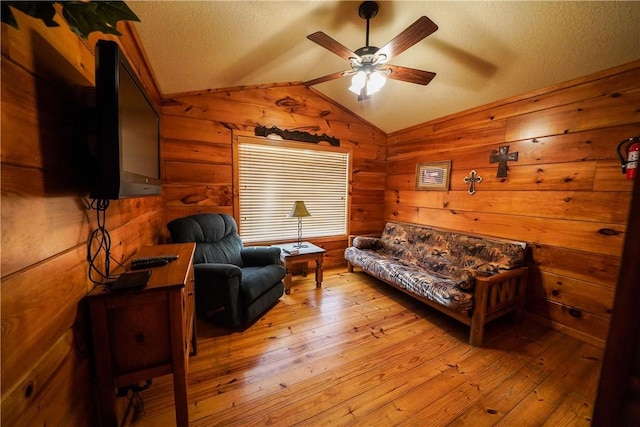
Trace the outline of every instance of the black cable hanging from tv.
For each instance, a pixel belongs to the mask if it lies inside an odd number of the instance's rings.
[[[109,233],[105,226],[106,222],[106,211],[109,206],[109,199],[93,199],[90,204],[90,208],[96,211],[97,228],[92,231],[87,242],[87,261],[89,262],[88,277],[91,282],[98,285],[102,285],[115,278],[110,275],[110,263],[112,259],[120,265],[116,260],[111,257],[111,238]],[[104,271],[101,271],[96,261],[104,252]]]

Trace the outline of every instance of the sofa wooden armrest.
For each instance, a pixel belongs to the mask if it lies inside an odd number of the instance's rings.
[[[484,327],[488,322],[514,310],[517,317],[521,316],[524,306],[528,269],[527,267],[521,267],[488,277],[476,277],[474,293],[474,305],[470,323],[471,329],[469,343],[476,346],[482,345],[484,333]]]

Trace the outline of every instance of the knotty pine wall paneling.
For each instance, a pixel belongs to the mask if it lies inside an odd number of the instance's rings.
[[[603,347],[607,336],[627,221],[632,183],[622,175],[616,152],[617,144],[628,137],[640,135],[640,60],[632,63],[579,79],[500,101],[419,125],[389,135],[385,200],[385,219],[418,223],[512,239],[527,241],[532,250],[526,310],[535,318],[569,334]],[[450,191],[416,191],[414,185],[417,162],[452,160]],[[508,144],[510,153],[518,152],[518,160],[508,162],[508,177],[496,178],[497,165],[489,162],[491,151]],[[470,195],[464,179],[474,169],[484,180],[476,186],[476,194]]]
[[[2,128],[1,163],[2,248],[1,269],[1,424],[9,426],[94,426],[95,418],[92,399],[89,325],[83,309],[83,299],[93,286],[87,279],[86,245],[89,234],[96,227],[95,212],[88,209],[88,188],[81,152],[85,140],[78,125],[84,120],[85,88],[94,85],[94,46],[101,34],[95,33],[86,41],[79,39],[58,16],[60,27],[48,28],[38,21],[15,11],[19,29],[2,24],[1,91]],[[159,241],[163,217],[164,198],[155,196],[112,202],[107,212],[107,228],[111,233],[113,255],[118,259],[130,256],[142,245]],[[134,31],[126,24],[119,26],[124,35],[118,39],[141,76],[151,96],[159,103],[160,97]]]
[[[340,108],[314,90],[296,84],[276,84],[267,86],[246,87],[167,95],[163,100],[163,120],[165,187],[167,201],[166,220],[201,212],[229,213],[236,216],[237,189],[233,188],[233,141],[238,136],[255,136],[255,127],[263,126],[329,135],[340,139],[340,147],[350,149],[353,165],[350,186],[350,210],[349,231],[353,234],[379,232],[383,224],[383,213],[380,207],[384,202],[386,135],[376,128],[351,113]],[[343,252],[347,244],[347,237],[312,239],[314,243],[326,249],[325,266],[344,265]],[[311,143],[300,142],[301,148]]]

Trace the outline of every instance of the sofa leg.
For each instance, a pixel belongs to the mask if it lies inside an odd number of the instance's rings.
[[[469,343],[474,346],[482,346],[483,339],[486,320],[486,293],[480,293],[478,300],[481,304],[475,307],[472,315],[470,332]]]
[[[472,324],[471,327],[470,335],[469,340],[469,344],[474,346],[478,346],[478,347],[482,346],[484,331],[484,324],[476,325]]]
[[[354,269],[353,264],[351,264],[351,263],[347,261],[347,270],[349,273],[353,273]]]

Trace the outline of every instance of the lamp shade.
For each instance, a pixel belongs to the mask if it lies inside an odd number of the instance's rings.
[[[310,214],[307,209],[303,201],[295,201],[287,217],[299,217],[297,218],[310,216]]]

